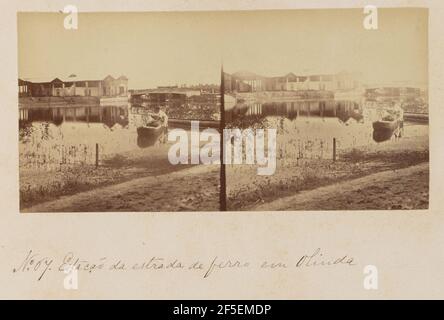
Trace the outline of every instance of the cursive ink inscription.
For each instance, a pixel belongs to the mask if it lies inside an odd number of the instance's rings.
[[[210,276],[213,272],[213,271],[223,269],[238,269],[247,268],[251,265],[250,264],[249,262],[241,262],[237,260],[233,261],[229,260],[223,261],[224,260],[219,260],[216,256],[211,262],[205,274],[204,273],[204,278],[206,278]]]
[[[70,269],[74,269],[74,268],[80,271],[86,271],[90,273],[94,272],[92,271],[100,270],[104,269],[105,265],[106,257],[104,257],[100,258],[98,262],[96,263],[91,262],[87,260],[81,259],[80,258],[75,256],[74,252],[69,252],[64,256],[63,260],[58,269],[60,271],[68,270]]]
[[[322,253],[320,248],[317,248],[312,254],[308,255],[304,255],[300,258],[296,264],[296,267],[306,267],[329,266],[342,264],[351,266],[355,265],[353,257],[350,257],[347,255],[335,258],[328,258]]]
[[[33,252],[30,249],[25,258],[18,267],[14,268],[12,273],[33,271],[39,273],[38,280],[41,280],[46,273],[51,270],[51,265],[53,264],[54,260],[48,257],[42,256]]]
[[[90,260],[84,258],[71,251],[60,257],[52,257],[48,255],[43,255],[32,250],[27,251],[23,260],[12,269],[13,273],[32,273],[37,275],[37,280],[40,281],[50,272],[63,272],[67,270],[77,269],[79,271],[88,273],[103,272],[160,272],[165,271],[174,272],[178,271],[189,272],[193,272],[206,279],[221,272],[229,272],[248,271],[254,269],[268,270],[270,272],[284,272],[291,269],[313,268],[343,266],[352,266],[356,265],[355,258],[347,254],[334,256],[327,254],[319,248],[311,252],[285,261],[266,259],[252,262],[245,259],[235,259],[228,257],[222,257],[217,256],[205,259],[196,257],[188,261],[182,260],[176,257],[167,258],[159,256],[143,257],[140,258],[136,257],[131,261],[112,257],[103,257]]]

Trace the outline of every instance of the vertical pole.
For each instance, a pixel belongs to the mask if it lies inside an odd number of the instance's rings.
[[[333,162],[337,161],[336,160],[336,138],[333,138]]]
[[[224,98],[225,88],[224,77],[223,64],[221,67],[221,76],[220,95],[221,93],[220,110],[221,115],[220,118],[220,124],[219,128],[220,134],[220,164],[221,168],[220,173],[220,191],[219,193],[220,197],[219,201],[220,207],[220,211],[227,211],[226,198],[226,175],[224,159],[224,138],[223,131],[225,127],[225,108],[224,104],[225,104]]]
[[[96,143],[96,147],[95,150],[96,148],[95,157],[95,164],[96,168],[98,167],[99,157],[99,147],[98,143]]]

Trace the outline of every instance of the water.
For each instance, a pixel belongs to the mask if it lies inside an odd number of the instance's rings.
[[[138,105],[128,104],[120,106],[83,106],[36,108],[21,108],[19,114],[19,134],[20,166],[24,167],[53,169],[62,164],[95,164],[96,152],[96,144],[101,160],[114,155],[144,149],[156,151],[166,143],[165,133],[151,136],[138,135],[137,130],[144,122],[144,115],[155,105]],[[175,116],[184,119],[190,118],[207,120],[211,116],[215,117],[217,106],[209,104],[196,105],[184,104],[179,105],[175,104],[167,105],[163,104],[161,108],[166,109],[170,118]]]
[[[130,105],[102,107],[94,106],[86,106],[20,109],[19,133],[20,167],[53,169],[61,164],[95,164],[96,146],[101,160],[114,155],[144,149],[148,153],[165,152],[165,148],[159,149],[166,142],[165,136],[142,137],[137,134],[137,129],[143,122],[143,114],[154,105]],[[378,119],[380,110],[352,101],[316,100],[238,104],[226,113],[227,127],[246,128],[276,128],[278,132],[277,142],[278,146],[278,157],[286,159],[293,158],[332,158],[333,138],[335,137],[338,151],[359,146],[383,143],[393,140],[393,135],[375,137],[372,122]],[[170,118],[212,120],[217,120],[219,107],[215,104],[182,104],[162,105]],[[428,126],[423,124],[405,123],[404,138],[428,134]]]
[[[383,109],[374,107],[370,104],[347,100],[300,100],[296,101],[238,103],[233,108],[226,112],[227,127],[248,128],[277,128],[277,139],[278,157],[285,159],[292,158],[313,158],[324,159],[333,157],[333,139],[336,139],[336,147],[337,151],[359,147],[387,143],[394,139],[394,132],[375,132],[373,128],[373,122],[379,120]],[[408,137],[428,134],[428,125],[405,122],[403,137]]]

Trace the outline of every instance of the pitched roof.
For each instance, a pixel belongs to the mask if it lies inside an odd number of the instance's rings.
[[[83,75],[71,74],[67,77],[63,77],[62,80],[62,81],[67,82],[88,81],[98,81],[102,80],[102,78],[94,76]]]
[[[233,74],[232,75],[232,76],[247,80],[251,80],[264,78],[265,77],[261,76],[249,71],[239,71]]]
[[[298,77],[292,72],[290,72],[286,74],[285,77]]]
[[[22,80],[34,83],[49,83],[58,78],[50,77],[35,77],[33,78],[21,78]]]
[[[111,80],[115,80],[115,78],[110,75],[108,75],[102,80],[107,80],[107,81]]]
[[[115,78],[110,75],[105,76],[107,77],[100,77],[89,75],[84,75],[70,74],[70,75],[63,77],[42,77],[28,78],[24,78],[20,77],[21,80],[30,82],[35,83],[50,83],[55,81],[60,82],[67,82],[90,81],[113,80],[117,79]],[[127,76],[121,75],[118,79],[121,80],[128,80]]]

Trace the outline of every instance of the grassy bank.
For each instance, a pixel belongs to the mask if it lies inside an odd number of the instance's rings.
[[[293,195],[301,191],[310,190],[320,187],[365,176],[382,171],[406,168],[421,163],[428,162],[429,158],[428,148],[404,150],[389,148],[382,150],[369,150],[365,148],[356,148],[342,151],[340,159],[334,162],[330,160],[302,160],[295,166],[278,166],[274,175],[270,176],[257,176],[254,168],[249,168],[245,166],[229,167],[227,171],[228,199],[227,203],[230,210],[244,210],[253,206],[273,201],[280,198]]]
[[[187,165],[172,166],[164,154],[154,156],[142,151],[131,152],[115,155],[102,161],[101,165],[97,167],[90,165],[82,165],[64,166],[57,170],[47,171],[21,168],[20,173],[20,208],[23,209],[44,202],[53,200],[66,195],[70,195],[104,186],[111,185],[142,177],[159,175],[187,168]]]

